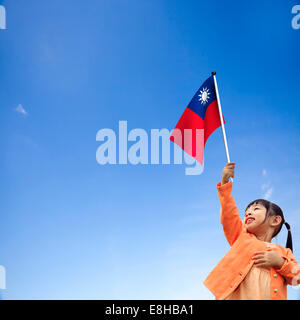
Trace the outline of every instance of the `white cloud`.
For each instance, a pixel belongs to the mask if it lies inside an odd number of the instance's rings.
[[[261,185],[261,189],[264,190],[271,185],[269,184],[271,183],[266,183]]]
[[[24,108],[22,105],[23,104],[19,104],[15,109],[15,111],[19,113],[24,115],[24,116],[28,115],[28,113]]]
[[[266,200],[270,199],[271,196],[273,192],[273,188],[272,187],[270,188],[265,192],[264,197]]]
[[[273,192],[273,188],[270,181],[266,182],[265,182],[261,185],[261,189],[264,193],[263,198],[267,200],[270,199],[271,196]],[[262,176],[265,177],[267,176],[267,170],[264,168],[262,171]],[[262,179],[265,180],[265,178]]]

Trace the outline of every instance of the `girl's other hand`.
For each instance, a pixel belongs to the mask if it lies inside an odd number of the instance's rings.
[[[255,260],[254,265],[258,267],[262,267],[267,268],[273,267],[279,269],[281,268],[285,261],[281,256],[279,256],[277,252],[273,251],[257,251],[259,252],[255,252],[253,257],[251,258]]]
[[[234,176],[235,162],[228,162],[223,169],[222,176],[221,185],[222,185],[228,182],[230,177],[234,178]]]

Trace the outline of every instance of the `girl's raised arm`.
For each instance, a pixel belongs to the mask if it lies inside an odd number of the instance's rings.
[[[234,178],[234,173],[235,163],[231,162],[227,163],[223,170],[222,175],[222,181],[217,184],[218,195],[221,204],[221,208],[220,213],[221,223],[223,226],[224,233],[231,247],[242,231],[242,223],[238,209],[235,204],[234,199],[232,195],[232,181],[228,182],[230,177]]]

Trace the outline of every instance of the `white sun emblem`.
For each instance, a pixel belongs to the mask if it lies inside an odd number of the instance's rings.
[[[199,101],[201,101],[201,104],[205,105],[208,101],[210,97],[209,98],[210,93],[208,88],[203,88],[203,90],[201,90],[199,95],[198,96],[200,97]]]

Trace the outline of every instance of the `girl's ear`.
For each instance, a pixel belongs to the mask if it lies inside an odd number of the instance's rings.
[[[278,215],[276,216],[272,216],[271,219],[271,226],[277,227],[276,226],[280,225],[280,224],[282,221],[282,217]]]

